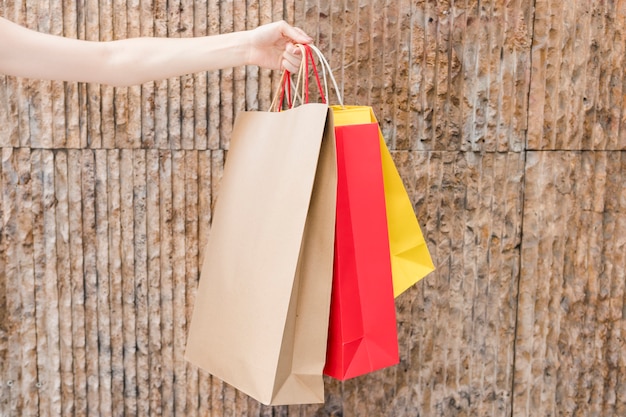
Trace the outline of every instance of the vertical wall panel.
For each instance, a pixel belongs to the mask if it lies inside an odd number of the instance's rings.
[[[83,248],[83,224],[81,191],[82,187],[82,171],[81,150],[70,150],[67,156],[67,184],[68,192],[67,196],[69,232],[69,268],[71,301],[72,343],[72,369],[74,380],[74,412],[83,415],[87,415],[88,405],[88,395],[86,361],[86,336],[85,301],[86,297],[85,290],[85,278],[83,274],[85,259]]]
[[[186,204],[185,187],[185,161],[183,152],[175,152],[172,156],[172,249],[171,261],[172,265],[172,289],[173,293],[172,306],[173,336],[172,334],[173,354],[175,415],[184,415],[188,413],[186,397],[187,365],[183,357],[186,334],[185,330],[186,326],[185,301],[186,297],[185,254],[185,208]]]
[[[3,171],[4,163],[4,155],[0,152],[0,409],[4,410],[8,410],[9,392],[10,388],[7,384],[9,364],[9,350],[8,341],[10,332],[9,323],[10,317],[8,307],[8,285],[8,279],[6,265],[7,260],[5,256],[8,248],[7,241],[7,231],[5,217],[5,207],[4,199],[7,192]]]
[[[37,367],[35,318],[36,320],[34,262],[33,253],[33,223],[32,184],[30,171],[31,159],[31,151],[27,148],[21,148],[14,151],[12,157],[15,170],[15,210],[12,214],[15,218],[15,229],[12,237],[16,242],[15,251],[11,260],[15,273],[11,276],[18,290],[13,295],[19,302],[19,314],[15,317],[18,321],[18,329],[19,340],[14,348],[19,350],[19,357],[18,366],[21,365],[19,385],[15,386],[23,396],[20,401],[23,407],[22,411],[26,414],[36,414],[38,410]]]
[[[121,416],[124,412],[124,322],[123,309],[122,252],[121,205],[121,190],[120,167],[121,158],[119,150],[113,150],[106,153],[107,193],[107,210],[108,226],[107,230],[109,247],[108,262],[110,294],[108,301],[110,306],[111,358],[111,400],[112,416]]]
[[[112,351],[113,345],[111,331],[111,306],[114,295],[111,290],[111,279],[113,275],[113,268],[109,267],[111,248],[109,244],[109,231],[111,227],[108,208],[110,199],[109,192],[107,151],[99,150],[94,152],[95,166],[94,180],[95,184],[94,188],[95,196],[94,208],[95,222],[95,247],[96,263],[95,267],[97,283],[96,297],[97,315],[98,370],[98,380],[100,403],[99,414],[111,415],[113,410],[112,398],[113,394],[112,376],[113,372]]]
[[[161,283],[160,268],[161,255],[160,248],[160,212],[159,173],[160,167],[159,152],[155,150],[148,150],[146,156],[146,230],[147,280],[146,284],[147,298],[148,341],[147,345],[149,385],[149,406],[150,414],[163,415],[163,399],[161,392],[163,380],[161,370],[163,366],[162,353],[163,349],[161,331],[161,292],[160,287]]]
[[[198,153],[198,260],[197,267],[199,272],[202,268],[204,257],[204,250],[208,237],[210,227],[211,215],[211,204],[212,194],[211,185],[212,181],[211,174],[211,151],[202,151]],[[198,377],[198,394],[199,398],[198,413],[199,416],[205,416],[210,415],[211,395],[211,377],[208,373],[200,371]]]
[[[173,272],[172,265],[173,241],[172,222],[173,216],[172,165],[172,155],[170,151],[159,151],[159,169],[158,174],[159,196],[159,226],[160,260],[159,264],[160,276],[160,289],[161,341],[162,345],[161,356],[162,360],[161,377],[162,412],[164,416],[174,416],[174,381],[173,319],[175,313],[173,309]]]
[[[135,313],[136,317],[135,328],[135,340],[137,351],[137,405],[139,414],[149,413],[149,377],[148,326],[148,293],[147,270],[147,197],[146,166],[146,152],[142,150],[135,150],[132,155],[133,171],[132,181],[133,185],[133,242],[132,247],[134,254],[134,269]]]
[[[184,285],[185,291],[184,308],[178,312],[185,317],[185,323],[181,344],[185,343],[188,325],[191,317],[199,273],[198,262],[198,151],[186,151],[184,155],[185,171],[185,181],[184,185],[185,203],[184,221],[185,225],[185,281]],[[197,417],[199,395],[198,394],[198,368],[187,363],[187,395],[188,415]]]
[[[95,195],[95,160],[93,152],[89,150],[82,150],[77,165],[81,170],[80,176],[81,180],[81,190],[80,199],[82,215],[82,225],[83,265],[82,276],[84,288],[85,332],[85,352],[87,383],[87,399],[88,415],[98,415],[100,411],[99,368],[98,360],[99,356],[97,299],[98,285],[96,272]],[[79,272],[75,271],[77,280]]]
[[[624,189],[622,177],[625,164],[623,152],[533,152],[528,154],[528,161],[519,306],[520,311],[516,342],[516,359],[514,408],[518,415],[557,413],[589,415],[621,415],[626,406],[622,382],[624,371],[624,272],[619,266],[624,256]]]
[[[73,361],[72,316],[72,289],[70,271],[69,224],[68,182],[68,163],[67,152],[57,152],[54,159],[54,188],[56,203],[56,235],[52,237],[56,242],[56,283],[59,295],[59,329],[60,337],[59,350],[60,354],[61,415],[65,416],[73,414],[74,406],[74,384]]]
[[[32,185],[33,244],[34,290],[35,318],[37,371],[37,391],[42,394],[44,386],[49,384],[46,377],[47,371],[52,367],[47,353],[47,342],[48,332],[46,332],[45,317],[46,295],[44,289],[44,277],[46,265],[44,222],[43,215],[43,187],[44,189],[42,154],[42,150],[34,150],[31,159],[31,165],[33,173],[31,177]],[[38,411],[49,415],[50,409],[50,396],[40,395],[38,403]]]
[[[136,365],[137,361],[136,324],[136,294],[134,258],[133,182],[134,168],[132,150],[122,150],[119,157],[120,199],[120,219],[121,239],[120,243],[121,257],[121,278],[123,329],[123,368],[124,382],[123,386],[124,396],[124,415],[134,415],[137,411],[137,370]]]
[[[536,6],[535,36],[532,57],[533,75],[529,107],[529,133],[528,144],[531,149],[588,149],[623,150],[625,145],[621,127],[623,118],[623,81],[619,71],[623,64],[625,39],[624,34],[624,2],[590,2],[578,1],[566,4],[553,1],[538,0]]]
[[[523,175],[524,161],[519,153],[494,154],[398,152],[395,156],[404,178],[409,180],[427,238],[438,270],[397,299],[401,355],[396,387],[399,391],[389,402],[395,415],[408,414],[416,410],[425,415],[448,415],[457,412],[481,415],[511,415],[510,392],[513,362],[512,347],[516,319],[513,307],[517,296],[518,248],[520,242],[522,197],[519,182]]]
[[[20,319],[22,311],[21,302],[19,269],[16,263],[17,259],[17,242],[19,242],[17,219],[16,213],[18,209],[18,167],[16,163],[15,151],[11,149],[2,149],[3,218],[3,234],[5,262],[6,316],[4,321],[6,328],[5,348],[7,361],[4,370],[3,378],[5,382],[7,391],[5,402],[7,412],[16,415],[23,410],[23,397],[27,395],[28,390],[22,391],[22,374],[21,369],[23,362],[20,348],[21,344]]]

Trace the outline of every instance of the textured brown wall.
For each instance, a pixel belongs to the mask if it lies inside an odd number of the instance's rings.
[[[626,0],[359,1],[75,0],[2,0],[0,15],[41,31],[73,37],[107,40],[143,35],[192,36],[239,30],[283,18],[312,33],[338,75],[347,104],[372,104],[412,198],[438,270],[397,299],[400,365],[343,383],[328,379],[325,405],[265,407],[187,364],[181,357],[204,245],[234,118],[241,109],[267,109],[278,75],[251,67],[197,74],[126,88],[26,80],[0,76],[0,416],[123,416],[140,415],[193,416],[470,416],[626,416],[626,180],[626,134],[625,123]]]

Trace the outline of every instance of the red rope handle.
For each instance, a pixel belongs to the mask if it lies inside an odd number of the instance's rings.
[[[291,79],[291,74],[287,71],[286,77],[288,101],[288,106],[290,109],[293,105],[292,100]]]
[[[312,71],[316,81],[320,95],[322,103],[326,104],[327,102],[323,91],[319,74],[312,50],[309,45],[304,44],[303,46],[305,50],[304,63],[304,98],[303,96],[304,103],[309,103],[309,59],[312,66]],[[285,97],[285,92],[287,92],[287,104],[290,109],[293,105],[291,75],[289,71],[285,70],[284,73],[284,78],[281,87],[279,98],[278,111],[281,111]]]
[[[326,101],[319,76],[319,73],[316,66],[312,51],[309,45],[305,44],[305,48],[307,55],[307,62],[309,58],[312,64],[313,70],[317,85],[319,90],[322,103],[326,104]],[[308,82],[307,83],[307,104],[308,102]],[[308,75],[308,70],[307,73]],[[307,79],[308,80],[308,76]]]
[[[282,104],[284,99],[285,87],[285,81],[283,80],[281,87],[279,99],[277,106],[278,111],[280,111],[282,108]],[[285,73],[285,78],[291,77],[290,76],[289,71],[285,70],[284,75]]]
[[[289,71],[285,70],[284,75],[283,81],[281,87],[278,107],[278,111],[281,111],[284,99],[285,94],[285,90],[287,90],[287,103],[289,108],[291,108],[293,104],[292,101],[291,78],[291,75]]]
[[[305,51],[304,62],[305,66],[304,75],[304,81],[305,86],[304,88],[305,94],[304,103],[309,103],[309,81],[308,76],[309,72],[308,61],[308,55]],[[307,46],[305,44],[304,46],[306,51]]]

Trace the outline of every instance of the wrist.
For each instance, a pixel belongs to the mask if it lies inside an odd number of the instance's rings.
[[[247,30],[246,31],[232,32],[224,34],[209,36],[203,38],[204,43],[203,54],[206,60],[205,70],[228,68],[236,67],[244,65],[248,65],[252,57],[251,38]]]
[[[252,30],[248,30],[240,32],[243,37],[242,42],[244,61],[244,65],[256,65],[254,54],[254,32],[253,34],[254,29],[250,29]]]

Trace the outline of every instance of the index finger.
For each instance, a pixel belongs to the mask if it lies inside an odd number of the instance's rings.
[[[308,35],[301,29],[297,27],[292,26],[285,22],[285,24],[281,32],[286,37],[290,39],[295,43],[300,43],[304,44],[311,43],[314,39]]]

